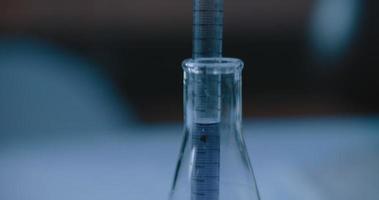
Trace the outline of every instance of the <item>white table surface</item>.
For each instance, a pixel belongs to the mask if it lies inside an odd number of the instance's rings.
[[[153,200],[166,200],[173,175],[182,135],[180,124],[165,124],[163,125],[138,125],[120,130],[88,131],[64,131],[53,133],[31,133],[7,134],[0,138],[0,200]],[[351,118],[286,119],[267,120],[259,119],[245,121],[244,130],[246,141],[255,172],[262,200],[355,200],[378,199],[379,193],[379,117]]]

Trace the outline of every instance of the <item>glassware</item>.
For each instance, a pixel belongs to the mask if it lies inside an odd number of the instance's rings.
[[[252,168],[249,159],[241,129],[241,75],[243,63],[240,59],[215,57],[213,58],[204,58],[188,59],[183,62],[184,78],[184,119],[185,123],[183,140],[171,190],[169,200],[260,200]]]

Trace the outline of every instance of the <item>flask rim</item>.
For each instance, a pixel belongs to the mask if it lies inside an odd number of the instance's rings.
[[[240,71],[243,69],[243,61],[237,58],[219,57],[208,57],[206,58],[193,58],[187,59],[182,62],[182,66],[183,70],[194,73],[206,70],[206,71],[216,73],[229,73],[233,72]]]

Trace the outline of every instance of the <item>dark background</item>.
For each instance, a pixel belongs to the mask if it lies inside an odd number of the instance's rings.
[[[282,116],[301,116],[370,114],[379,113],[379,95],[378,16],[379,8],[377,0],[319,0],[274,0],[256,1],[234,0],[225,2],[224,56],[241,58],[245,63],[243,78],[244,113],[247,117]],[[92,62],[108,77],[117,88],[117,93],[136,110],[138,119],[146,121],[168,121],[181,119],[182,111],[181,61],[191,56],[191,1],[113,0],[109,1],[95,0],[68,0],[64,1],[50,0],[0,0],[0,36],[7,41],[25,38],[46,42]]]

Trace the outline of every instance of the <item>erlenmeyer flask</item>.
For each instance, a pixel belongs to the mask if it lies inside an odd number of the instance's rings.
[[[180,153],[170,194],[169,200],[260,200],[252,168],[241,131],[241,75],[243,64],[239,59],[225,58],[219,58],[208,58],[188,59],[183,62],[184,76],[184,111],[185,125],[184,137]]]

